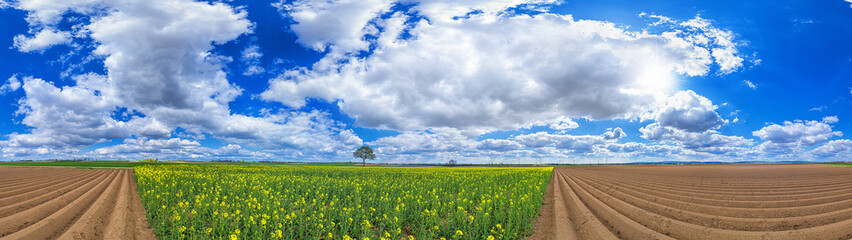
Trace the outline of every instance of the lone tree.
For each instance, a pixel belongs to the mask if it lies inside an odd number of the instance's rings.
[[[364,165],[366,165],[366,161],[367,159],[372,160],[374,160],[376,156],[371,148],[367,146],[363,146],[361,147],[355,151],[353,155],[358,158],[361,158]]]

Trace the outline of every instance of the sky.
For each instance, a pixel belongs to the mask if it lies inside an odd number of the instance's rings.
[[[144,159],[280,161],[356,161],[351,152],[364,144],[375,149],[379,163],[442,163],[453,159],[461,163],[614,163],[674,161],[849,161],[852,151],[852,0],[784,1],[720,0],[716,1],[406,0],[248,1],[134,0],[0,0],[0,155],[1,160],[80,159]]]

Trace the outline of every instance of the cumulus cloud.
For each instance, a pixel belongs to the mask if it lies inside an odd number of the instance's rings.
[[[273,4],[285,15],[291,18],[295,23],[289,27],[299,36],[298,41],[305,46],[318,51],[324,51],[329,47],[335,48],[337,52],[344,52],[356,50],[363,50],[370,45],[361,38],[365,33],[365,27],[370,20],[390,8],[393,1],[389,0],[348,0],[326,1],[313,1],[301,0],[287,4],[283,1]]]
[[[545,126],[551,129],[556,130],[565,130],[578,128],[579,124],[567,117],[561,116],[563,117],[558,117],[554,119],[541,121],[537,121],[525,127],[529,128],[533,126]]]
[[[4,94],[10,92],[18,90],[21,86],[21,81],[19,80],[17,75],[12,75],[14,76],[9,77],[5,83],[1,86],[0,87],[0,94]]]
[[[105,139],[125,137],[129,134],[123,126],[124,124],[109,117],[109,113],[114,109],[114,105],[107,99],[101,96],[96,96],[93,90],[82,87],[73,87],[57,88],[52,84],[41,79],[29,77],[23,77],[23,88],[26,97],[19,101],[20,107],[17,114],[25,115],[21,123],[34,128],[30,134],[13,133],[9,135],[5,145],[9,147],[18,147],[33,148],[47,145],[59,148],[78,147],[93,144]]]
[[[836,116],[825,116],[827,117],[823,117],[822,122],[829,124],[831,124],[839,122],[839,118]]]
[[[846,139],[839,139],[837,140],[833,140],[823,145],[812,150],[811,153],[819,157],[846,157],[842,160],[848,160],[848,157],[852,157],[852,140]]]
[[[665,101],[664,105],[653,111],[654,119],[663,127],[670,127],[689,132],[702,132],[719,127],[728,122],[716,112],[717,106],[713,105],[710,100],[690,90],[680,91],[670,97]]]
[[[211,158],[242,158],[249,157],[255,160],[260,159],[268,159],[272,157],[270,153],[257,152],[244,149],[238,145],[231,144],[213,149],[201,146],[199,142],[191,140],[177,138],[163,139],[146,139],[148,138],[134,139],[130,138],[125,140],[120,144],[97,149],[92,152],[93,156],[97,156],[103,158],[124,158],[131,157],[139,159],[152,157],[161,158],[186,159]]]
[[[682,155],[695,155],[687,150],[685,150],[679,146],[667,145],[659,144],[655,145],[651,145],[635,142],[628,142],[624,143],[610,143],[606,144],[605,148],[608,152],[617,156],[623,156],[628,157],[632,156],[653,157],[662,157],[668,160],[676,159],[677,156]]]
[[[28,37],[24,35],[16,35],[14,38],[14,45],[19,51],[24,52],[42,51],[52,46],[56,45],[69,43],[71,40],[71,33],[64,31],[59,31],[55,29],[45,28],[38,32],[33,37]]]
[[[479,142],[478,148],[485,150],[490,150],[502,152],[522,149],[523,147],[522,145],[514,141],[506,139],[487,139]]]
[[[708,20],[700,19],[700,25],[682,23],[674,27],[692,29],[688,32],[674,30],[658,34],[627,31],[608,22],[575,19],[569,15],[546,14],[513,16],[488,12],[494,9],[505,9],[506,5],[489,5],[455,12],[455,7],[465,8],[465,3],[425,1],[413,8],[427,18],[418,20],[402,12],[389,13],[390,18],[376,18],[378,13],[390,11],[387,7],[350,7],[342,16],[357,15],[358,21],[347,21],[346,37],[338,36],[329,39],[349,39],[339,46],[360,46],[369,40],[375,47],[370,56],[328,54],[324,59],[310,67],[291,70],[271,80],[269,89],[260,95],[263,99],[280,102],[295,108],[304,107],[306,98],[313,97],[333,101],[338,100],[342,110],[357,119],[356,125],[407,131],[439,127],[467,129],[515,129],[544,119],[571,118],[607,119],[634,117],[646,111],[670,91],[678,74],[693,76],[705,75],[715,63],[726,73],[736,70],[736,49],[728,32],[712,27]],[[296,31],[307,45],[321,51],[324,46],[334,48],[336,42]],[[436,9],[451,13],[462,12],[462,18],[450,18]],[[364,38],[373,27],[384,29],[374,34],[375,38]],[[731,56],[713,58],[717,47]],[[337,2],[323,2],[325,11],[331,11]],[[701,33],[703,41],[690,37]],[[474,10],[482,10],[481,14],[467,14]]]
[[[401,154],[420,154],[434,152],[457,152],[468,151],[477,146],[476,141],[464,135],[461,131],[450,128],[440,128],[438,129],[431,129],[428,131],[416,131],[406,132],[396,136],[380,138],[370,143],[372,145],[378,145],[377,150],[378,154],[392,155]]]
[[[688,150],[699,152],[714,154],[737,154],[737,151],[742,151],[742,148],[753,145],[753,141],[744,138],[740,136],[733,136],[723,135],[713,130],[708,130],[701,132],[691,132],[671,127],[662,126],[660,123],[654,123],[639,129],[643,138],[650,140],[659,141],[676,144]]]
[[[608,132],[603,135],[580,135],[558,134],[553,134],[545,132],[540,132],[513,137],[515,141],[526,147],[531,148],[553,147],[562,150],[567,150],[574,153],[593,153],[595,147],[603,145],[607,139],[606,134],[611,135],[616,134],[619,129],[612,132]]]
[[[837,136],[842,136],[842,132],[838,131],[833,131],[828,122],[835,120],[829,117],[827,122],[811,121],[802,121],[798,120],[791,122],[786,120],[783,125],[773,124],[767,125],[759,130],[752,132],[753,135],[760,138],[765,141],[758,148],[764,152],[771,154],[791,154],[796,152],[802,147],[814,146],[826,142],[831,138]]]
[[[799,143],[805,146],[811,146],[816,144],[825,142],[830,138],[836,136],[842,136],[841,132],[832,130],[832,127],[825,122],[811,121],[785,121],[783,125],[773,124],[764,127],[759,130],[753,132],[753,135],[771,143]]]
[[[734,37],[734,33],[730,30],[720,29],[713,26],[710,20],[699,17],[694,18],[679,24],[687,28],[688,31],[699,31],[702,33],[692,35],[688,37],[692,42],[702,44],[708,44],[712,43],[709,48],[714,61],[719,65],[719,74],[726,74],[731,73],[742,67],[743,58],[739,56],[737,48],[738,44],[733,41]]]
[[[852,8],[852,0],[844,0],[848,3],[850,3],[850,8]]]
[[[229,81],[223,68],[232,58],[213,54],[216,45],[226,43],[252,31],[253,24],[246,19],[247,12],[225,4],[181,0],[157,2],[117,1],[71,1],[51,2],[24,0],[16,3],[14,7],[29,12],[27,20],[34,29],[50,29],[58,23],[66,12],[97,16],[79,24],[80,33],[94,41],[94,54],[103,58],[106,75],[84,74],[74,77],[75,85],[60,87],[38,78],[25,78],[22,85],[26,95],[21,101],[18,113],[24,116],[22,123],[33,129],[28,133],[14,133],[1,143],[5,148],[20,148],[46,146],[51,148],[76,150],[94,143],[130,137],[145,139],[147,146],[171,136],[172,131],[179,128],[193,135],[210,134],[225,141],[253,147],[263,147],[276,154],[297,156],[301,154],[338,154],[354,145],[361,145],[361,140],[350,131],[344,130],[325,113],[316,111],[273,113],[267,111],[261,116],[247,116],[230,112],[229,103],[242,93],[242,89]],[[259,49],[248,49],[243,55],[253,61],[260,57]],[[124,120],[118,120],[112,116],[120,111],[137,113]],[[123,145],[140,145],[134,141]]]
[[[603,136],[605,140],[617,140],[626,136],[626,135],[620,127],[616,127],[610,131],[604,133]]]
[[[133,117],[125,121],[117,120],[110,116],[116,111],[115,100],[95,94],[95,90],[87,87],[89,82],[104,81],[104,77],[96,75],[76,76],[77,86],[56,87],[51,83],[38,78],[28,77],[23,78],[23,89],[26,97],[20,100],[17,113],[24,116],[21,123],[34,129],[29,133],[15,133],[8,135],[9,139],[0,143],[8,147],[19,147],[30,148],[48,146],[55,148],[77,148],[115,138],[123,138],[133,136],[161,138],[170,136],[170,130],[156,119],[151,118]]]

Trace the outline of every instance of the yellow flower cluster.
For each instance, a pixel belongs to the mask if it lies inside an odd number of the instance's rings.
[[[138,188],[152,227],[160,239],[400,239],[519,239],[531,234],[530,223],[536,218],[552,168],[507,168],[485,167],[457,168],[346,167],[275,165],[187,164],[183,165],[148,165],[135,168]]]

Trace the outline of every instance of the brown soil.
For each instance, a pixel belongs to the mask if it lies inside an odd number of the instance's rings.
[[[828,165],[671,165],[667,166],[582,166],[554,168],[552,179],[548,187],[540,218],[536,221],[533,235],[527,239],[784,239],[852,239],[852,167]]]
[[[5,239],[154,239],[153,231],[147,228],[145,213],[138,196],[132,170],[128,169],[108,169],[40,168],[0,167],[0,238]]]

